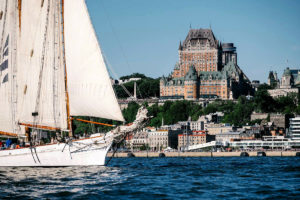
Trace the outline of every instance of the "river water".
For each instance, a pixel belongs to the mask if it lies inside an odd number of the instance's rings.
[[[0,168],[0,199],[119,199],[260,199],[264,198],[271,199],[300,199],[300,157],[242,157],[220,158],[206,158],[113,158],[107,167],[76,167],[54,168]]]

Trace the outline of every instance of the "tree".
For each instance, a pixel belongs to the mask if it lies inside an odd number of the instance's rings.
[[[129,123],[133,122],[135,120],[137,112],[140,106],[135,102],[131,102],[129,103],[127,108],[123,110],[123,115],[125,119],[126,122]]]
[[[135,73],[133,74],[128,76],[124,76],[119,79],[122,79],[123,80],[131,78],[140,78],[142,79],[137,81],[136,80],[137,87],[137,97],[140,98],[159,97],[159,78],[155,79],[148,77],[145,76],[145,75],[137,73]],[[121,85],[114,85],[114,89],[118,98],[128,98],[129,96],[125,91]],[[131,81],[124,84],[123,85],[132,95],[134,92],[134,83],[135,81]]]
[[[254,98],[255,107],[257,112],[265,112],[269,113],[270,112],[274,112],[277,106],[276,101],[271,97],[267,91],[268,90],[263,89],[261,90],[256,91]]]
[[[142,78],[142,79],[147,77],[143,74],[137,73],[133,73],[133,74],[125,76],[120,77],[120,80],[124,80],[123,81],[127,79],[134,78]]]

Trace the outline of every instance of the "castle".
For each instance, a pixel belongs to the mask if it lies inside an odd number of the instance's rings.
[[[179,60],[170,76],[161,78],[160,83],[160,99],[181,99],[194,100],[210,98],[231,99],[235,99],[242,95],[247,95],[253,92],[250,81],[237,64],[237,57],[236,48],[233,43],[220,43],[215,37],[211,29],[191,29],[182,44],[180,41],[178,52],[179,56]]]

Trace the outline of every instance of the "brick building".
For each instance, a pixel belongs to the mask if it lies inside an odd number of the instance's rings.
[[[253,91],[249,80],[242,71],[237,64],[237,53],[233,43],[227,43],[221,44],[215,37],[211,29],[191,29],[183,43],[180,42],[178,51],[179,55],[179,61],[175,66],[173,71],[169,77],[163,77],[160,81],[160,97],[163,99],[182,99],[195,100],[199,98],[212,98],[231,99],[236,98],[242,94],[246,95]]]
[[[185,134],[179,134],[178,137],[178,149],[182,149],[185,147],[193,145],[201,144],[213,141],[215,140],[215,136],[211,135],[205,133],[205,131],[192,131],[194,132],[189,132]]]

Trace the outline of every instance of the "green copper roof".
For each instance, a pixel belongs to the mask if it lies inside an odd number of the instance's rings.
[[[283,76],[290,76],[291,74],[291,72],[288,66],[284,71]]]
[[[228,74],[226,72],[220,71],[211,71],[209,72],[200,72],[200,80],[219,80],[226,79],[228,78]]]
[[[197,80],[197,73],[194,67],[195,66],[191,66],[190,65],[189,70],[186,74],[185,76],[185,80]]]

